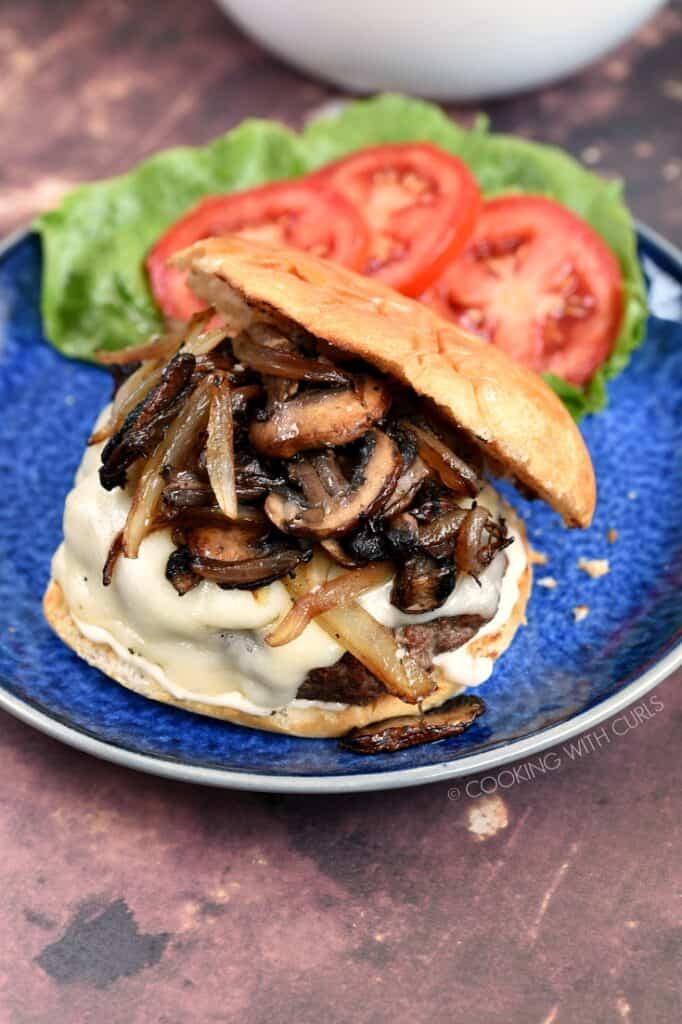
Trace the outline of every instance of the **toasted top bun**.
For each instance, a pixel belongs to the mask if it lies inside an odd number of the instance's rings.
[[[203,240],[173,258],[176,265],[192,270],[190,286],[221,309],[220,282],[225,282],[232,290],[225,293],[225,303],[233,313],[235,297],[262,311],[304,327],[315,336],[360,357],[413,388],[415,392],[432,400],[441,413],[479,444],[488,456],[558,511],[568,526],[589,526],[597,499],[593,465],[581,435],[563,404],[539,376],[509,359],[502,351],[470,335],[452,323],[443,320],[427,307],[401,295],[379,282],[300,251],[258,243],[234,236]]]

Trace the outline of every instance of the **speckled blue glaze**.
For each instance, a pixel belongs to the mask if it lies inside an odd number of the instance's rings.
[[[552,575],[560,583],[554,591],[535,586],[528,610],[528,623],[498,665],[493,678],[480,689],[489,712],[460,738],[391,755],[365,758],[342,753],[334,741],[296,739],[248,730],[167,708],[131,694],[79,660],[51,633],[42,616],[41,597],[49,576],[50,558],[60,539],[62,508],[93,420],[110,395],[109,377],[98,369],[62,358],[43,340],[39,297],[41,260],[36,237],[22,237],[0,257],[0,527],[0,686],[19,699],[76,729],[124,749],[193,764],[266,775],[319,776],[389,771],[436,764],[509,742],[568,719],[611,696],[672,648],[681,627],[682,533],[682,265],[651,240],[641,239],[641,254],[649,282],[652,313],[646,342],[625,373],[611,384],[609,410],[583,424],[599,482],[598,512],[589,532],[568,532],[548,508],[513,498],[525,520],[532,543],[550,559],[535,576]],[[611,572],[595,581],[576,568],[579,556],[610,559]],[[588,618],[576,625],[571,610],[581,603],[590,607]],[[607,530],[618,530],[617,543],[607,543]]]

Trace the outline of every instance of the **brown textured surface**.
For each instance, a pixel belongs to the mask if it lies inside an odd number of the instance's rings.
[[[142,6],[138,0],[3,0],[0,21],[0,131],[4,157],[0,171],[0,231],[22,224],[39,209],[49,207],[69,184],[121,172],[149,153],[165,145],[201,143],[237,124],[245,115],[271,116],[299,126],[307,110],[338,95],[334,90],[283,66],[238,33],[209,0],[150,0]],[[645,25],[625,45],[582,75],[535,93],[484,105],[495,128],[562,145],[603,174],[624,176],[632,208],[639,217],[678,242],[682,241],[682,70],[682,5],[678,0]],[[450,108],[464,123],[472,119],[475,108]]]
[[[0,1024],[265,1024],[270,1021],[465,1024],[678,1024],[681,998],[682,920],[680,905],[682,674],[655,691],[664,708],[596,730],[575,759],[559,747],[534,782],[527,764],[516,765],[516,782],[496,772],[483,797],[478,779],[448,795],[448,785],[354,798],[282,798],[207,791],[132,774],[62,747],[4,715],[0,721]],[[305,109],[330,96],[328,90],[289,71],[242,39],[206,0],[96,0],[3,0],[0,21],[0,221],[6,230],[51,201],[65,183],[118,171],[160,144],[204,141],[249,114],[276,115],[298,124]],[[531,96],[488,106],[495,126],[562,143],[606,172],[624,172],[635,213],[679,243],[682,239],[682,119],[681,8],[667,8],[621,50],[578,78]]]

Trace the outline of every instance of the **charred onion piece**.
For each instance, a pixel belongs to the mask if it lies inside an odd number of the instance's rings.
[[[99,350],[95,352],[94,357],[97,362],[103,365],[119,365],[144,361],[162,359],[165,363],[175,354],[181,343],[181,337],[173,332],[167,334],[154,336],[149,341],[142,345],[137,345],[117,350]]]
[[[187,547],[183,546],[172,552],[168,559],[165,572],[166,579],[172,584],[178,594],[182,596],[199,584],[201,578],[193,572],[191,565],[191,556]]]
[[[194,356],[181,353],[174,357],[165,368],[160,380],[140,403],[129,413],[120,429],[109,440],[102,451],[99,475],[101,484],[107,490],[126,485],[127,469],[140,458],[147,457],[159,442],[170,420],[177,411],[177,403],[188,384],[194,368]]]
[[[119,431],[129,413],[139,405],[146,396],[160,381],[163,371],[163,365],[155,362],[144,363],[125,380],[121,384],[116,392],[109,417],[107,423],[95,430],[88,440],[88,445],[100,443]]]
[[[454,588],[456,575],[453,562],[439,563],[427,554],[419,553],[406,559],[401,565],[395,578],[391,592],[391,603],[406,614],[419,614],[431,611],[441,606],[447,599]]]
[[[456,493],[474,497],[480,492],[482,485],[476,474],[466,462],[458,456],[429,428],[407,421],[401,421],[401,425],[404,429],[412,431],[416,437],[420,456],[423,460],[438,476],[444,485]]]
[[[327,362],[313,358],[308,358],[261,343],[248,335],[241,335],[233,341],[233,351],[240,362],[261,374],[291,380],[313,382],[339,387],[348,386],[350,379],[349,375]]]
[[[392,492],[401,469],[401,460],[395,443],[382,431],[374,429],[368,432],[363,439],[359,461],[347,489],[339,494],[333,495],[328,493],[314,462],[299,460],[292,468],[292,475],[302,485],[307,505],[292,490],[284,495],[272,492],[265,501],[265,511],[275,526],[283,532],[301,536],[320,538],[342,535],[355,527],[360,520],[371,515]]]
[[[319,615],[336,607],[342,607],[357,599],[360,595],[386,582],[393,574],[393,567],[388,563],[376,563],[367,567],[354,569],[318,586],[296,601],[293,607],[279,623],[273,632],[266,638],[266,642],[272,647],[282,646],[295,640],[305,629],[309,623]]]
[[[199,385],[185,403],[180,415],[176,417],[162,440],[145,466],[135,491],[124,529],[123,546],[125,558],[137,558],[141,542],[153,523],[164,485],[162,471],[166,467],[173,468],[185,460],[195,443],[197,433],[205,428],[208,417],[209,405],[208,387],[205,383]]]
[[[508,538],[504,521],[497,523],[483,506],[475,506],[468,511],[460,528],[455,549],[455,561],[459,569],[470,574],[476,579],[490,564],[497,553],[512,543],[513,538]]]
[[[276,406],[267,420],[252,422],[249,431],[251,442],[258,452],[274,457],[289,458],[301,451],[348,444],[360,438],[371,426],[385,415],[390,406],[390,394],[385,383],[369,376],[356,379],[355,387],[325,391],[308,391],[291,400]]]
[[[237,515],[237,497],[235,481],[234,440],[234,429],[229,381],[224,375],[215,374],[209,380],[210,407],[206,448],[206,467],[210,483],[220,508],[228,518],[235,519]]]
[[[311,557],[311,552],[294,549],[280,549],[248,559],[229,562],[195,556],[191,559],[191,568],[199,576],[228,589],[242,589],[251,590],[265,586],[290,573],[303,561]]]
[[[391,630],[379,623],[357,603],[353,602],[346,607],[333,609],[318,616],[317,624],[336,640],[384,684],[387,690],[407,703],[415,704],[433,691],[434,683],[428,674],[416,664],[412,658],[399,648]],[[283,581],[294,600],[303,597],[316,586],[325,583],[331,564],[323,555],[318,554],[309,565],[300,567],[293,576]]]
[[[121,529],[115,536],[110,546],[102,573],[102,583],[105,587],[111,584],[114,569],[117,561],[123,551],[123,532]]]
[[[483,700],[476,696],[462,695],[454,698],[445,704],[422,715],[408,715],[373,723],[364,727],[353,730],[338,741],[341,747],[352,752],[363,754],[389,753],[415,746],[440,740],[461,734],[486,710]]]

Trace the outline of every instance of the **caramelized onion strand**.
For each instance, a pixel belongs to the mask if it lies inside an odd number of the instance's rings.
[[[205,428],[208,417],[209,401],[208,385],[202,382],[187,400],[180,412],[171,423],[166,433],[145,465],[135,491],[123,532],[123,551],[126,558],[136,558],[142,541],[153,523],[165,483],[162,473],[164,466],[178,467],[186,457],[195,442],[197,433]]]
[[[389,580],[393,574],[393,567],[388,562],[378,562],[365,567],[354,569],[312,589],[304,596],[296,600],[293,606],[265,641],[272,647],[284,646],[299,637],[309,623],[319,615],[336,607],[344,607],[361,595]]]
[[[166,361],[172,357],[180,346],[181,338],[175,333],[154,336],[147,342],[141,345],[134,345],[122,349],[112,350],[108,349],[95,351],[94,358],[102,365],[123,365],[135,362],[162,359]]]
[[[109,417],[106,423],[93,431],[88,440],[88,445],[100,443],[112,436],[121,428],[127,416],[147,395],[160,382],[166,362],[158,361],[143,364],[122,383],[115,394]]]
[[[355,601],[345,607],[337,607],[323,613],[317,618],[317,622],[332,638],[336,640],[384,684],[387,690],[408,704],[416,704],[431,693],[435,687],[434,681],[410,656],[400,649],[390,629],[378,622]],[[324,556],[318,553],[307,566],[301,567],[283,582],[294,599],[304,597],[315,585],[325,583],[331,562]]]
[[[206,467],[210,483],[222,512],[231,520],[237,517],[237,498],[235,474],[234,441],[234,426],[232,408],[232,397],[228,379],[223,375],[216,374],[211,377],[209,385],[210,401],[210,409],[208,423],[208,436],[206,446]]]

